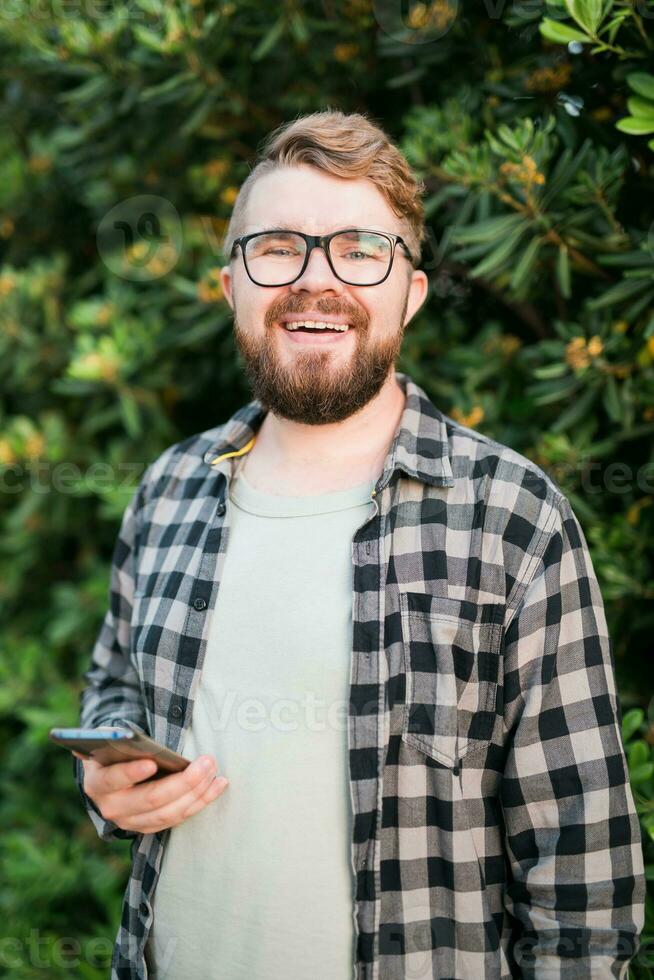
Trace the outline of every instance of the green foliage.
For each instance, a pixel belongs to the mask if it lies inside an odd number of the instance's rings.
[[[618,121],[617,128],[623,132],[637,135],[646,134],[654,132],[654,75],[641,72],[634,72],[627,76],[626,81],[636,94],[627,100],[627,105],[631,115]],[[648,146],[654,150],[654,139],[648,142]]]
[[[623,714],[622,725],[622,736],[627,756],[631,784],[642,831],[646,875],[648,882],[654,882],[654,698],[650,701],[646,712],[640,708],[634,708]],[[635,976],[648,976],[648,972],[654,967],[654,957],[651,952],[654,947],[654,901],[648,892],[646,911],[646,922],[641,938],[642,952],[637,956],[638,966],[633,972]]]
[[[407,329],[400,363],[445,412],[524,453],[547,471],[569,497],[584,527],[603,592],[624,711],[624,736],[651,880],[654,784],[651,636],[654,625],[654,314],[653,61],[653,1],[549,0],[546,6],[415,1],[407,7],[368,0],[272,1],[123,0],[97,5],[46,3],[0,18],[0,95],[5,126],[0,132],[0,603],[3,623],[0,664],[0,818],[6,831],[0,846],[0,948],[13,979],[106,976],[129,864],[128,843],[100,843],[76,793],[70,758],[46,741],[49,726],[76,722],[81,681],[107,602],[109,562],[120,517],[144,469],[170,443],[222,421],[250,396],[233,345],[230,312],[219,289],[220,244],[238,187],[262,138],[281,121],[327,106],[370,113],[398,141],[426,184],[428,302]],[[644,955],[632,968],[632,977],[649,977],[654,966]],[[646,936],[654,935],[654,910],[649,903]]]
[[[651,18],[653,9],[651,2],[639,4],[617,0],[545,0],[551,8],[557,8],[555,12],[564,18],[569,17],[577,26],[573,27],[563,19],[544,17],[540,25],[541,34],[550,42],[562,44],[596,44],[591,50],[592,54],[610,52],[625,60],[630,60],[651,57],[653,44],[646,31],[645,18]],[[637,95],[627,100],[627,105],[630,115],[619,120],[615,126],[622,132],[634,135],[642,135],[654,132],[654,75],[641,71],[635,71],[626,76],[627,83]],[[621,37],[626,34],[636,49],[627,50],[614,42],[619,32]],[[649,149],[654,149],[654,139],[648,142]],[[644,44],[646,50],[638,50]]]

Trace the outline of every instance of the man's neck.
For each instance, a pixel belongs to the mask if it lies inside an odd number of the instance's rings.
[[[388,450],[399,425],[405,404],[405,394],[392,371],[377,396],[353,416],[340,422],[327,425],[307,425],[280,418],[268,411],[257,434],[256,441],[243,462],[241,472],[255,489],[282,496],[298,496],[325,493],[353,487],[369,481],[372,485],[381,473]]]

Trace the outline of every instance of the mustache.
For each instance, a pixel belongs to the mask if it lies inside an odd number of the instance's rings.
[[[354,327],[367,328],[369,318],[361,308],[340,302],[330,301],[323,297],[313,301],[308,301],[300,297],[289,297],[278,303],[274,303],[265,314],[265,326],[270,328],[285,315],[289,314],[296,315],[312,312],[327,315],[342,316]]]

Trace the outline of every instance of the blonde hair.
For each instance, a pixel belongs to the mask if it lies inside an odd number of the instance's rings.
[[[223,254],[229,259],[235,239],[241,236],[246,207],[253,184],[261,177],[285,166],[307,164],[332,175],[348,179],[367,178],[373,182],[402,222],[406,244],[413,257],[415,266],[419,263],[422,242],[425,238],[424,211],[421,197],[425,189],[423,181],[413,174],[405,157],[384,132],[364,114],[327,109],[300,117],[275,129],[266,139],[255,166],[241,185],[223,241]]]

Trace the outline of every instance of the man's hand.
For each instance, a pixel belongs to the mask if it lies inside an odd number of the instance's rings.
[[[178,825],[188,817],[198,812],[222,793],[229,782],[224,778],[216,779],[216,763],[214,757],[205,755],[198,757],[182,772],[168,775],[145,785],[139,785],[140,781],[152,775],[156,770],[156,763],[151,760],[136,760],[104,766],[93,759],[88,759],[75,752],[73,754],[82,761],[84,770],[84,791],[94,802],[105,820],[111,820],[122,829],[144,834],[152,833]]]

